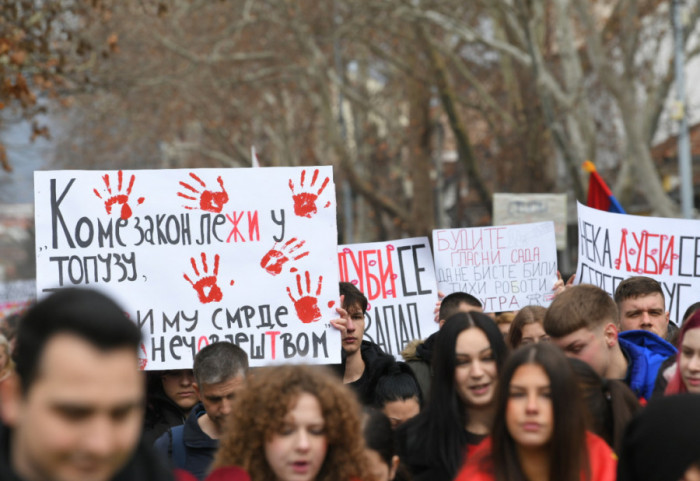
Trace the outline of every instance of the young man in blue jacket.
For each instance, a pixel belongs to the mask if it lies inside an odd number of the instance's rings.
[[[672,345],[657,335],[647,330],[633,330],[620,332],[618,317],[618,309],[612,298],[603,290],[595,286],[582,284],[567,289],[556,297],[550,306],[544,320],[544,327],[553,342],[561,348],[568,356],[580,359],[590,364],[600,376],[607,379],[617,379],[626,382],[640,399],[648,400],[651,396],[658,371],[663,361],[677,351]]]

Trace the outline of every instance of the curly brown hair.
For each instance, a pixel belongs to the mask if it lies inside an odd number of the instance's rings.
[[[227,466],[237,466],[246,470],[255,481],[275,480],[275,476],[266,459],[264,446],[282,426],[284,418],[302,393],[312,394],[319,402],[324,420],[324,426],[328,449],[326,457],[316,480],[321,481],[339,480],[344,481],[370,479],[364,452],[365,447],[361,429],[361,410],[354,394],[326,369],[318,366],[277,366],[257,369],[242,392],[237,394],[228,423],[226,433],[220,440],[220,446],[211,469]]]

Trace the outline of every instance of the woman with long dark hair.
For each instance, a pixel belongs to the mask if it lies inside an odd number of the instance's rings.
[[[453,479],[468,452],[469,448],[477,445],[490,431],[494,411],[493,401],[501,366],[507,353],[507,348],[500,331],[492,319],[480,312],[457,313],[449,318],[436,336],[432,363],[433,379],[431,384],[430,401],[420,414],[398,428],[399,454],[411,471],[414,480],[439,481]]]
[[[610,481],[615,480],[616,462],[612,450],[600,437],[586,431],[583,405],[576,378],[562,351],[547,342],[523,346],[513,353],[504,366],[496,399],[496,411],[492,435],[475,451],[457,477],[457,481],[577,481],[581,480]]]

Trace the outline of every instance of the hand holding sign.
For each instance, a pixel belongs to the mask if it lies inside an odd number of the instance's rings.
[[[111,214],[114,204],[122,205],[120,217],[125,220],[130,218],[132,214],[132,210],[128,204],[130,195],[135,181],[135,176],[132,175],[125,193],[122,193],[123,175],[122,171],[120,169],[117,174],[118,178],[118,182],[117,191],[114,196],[111,188],[109,174],[107,174],[102,177],[109,197],[105,201],[105,207],[107,214]],[[104,200],[102,196],[97,189],[93,189],[93,191],[98,198]],[[139,197],[136,203],[140,204],[144,202],[144,197]]]
[[[181,181],[178,183],[192,193],[186,193],[178,192],[178,196],[197,202],[198,200],[198,208],[207,212],[220,213],[229,199],[221,176],[217,177],[217,181],[221,187],[221,191],[216,192],[206,189],[206,183],[194,173],[189,173],[190,177],[199,183],[204,190],[202,192],[186,182]],[[184,206],[184,208],[191,210],[197,209],[197,207],[188,206]]]
[[[297,216],[310,218],[317,213],[316,201],[328,184],[330,180],[327,176],[316,193],[312,192],[319,175],[319,169],[315,169],[312,177],[311,184],[306,188],[310,191],[303,191],[299,193],[295,193],[295,189],[292,179],[289,180],[289,186],[293,194],[294,207],[294,211]],[[301,175],[300,182],[300,188],[303,189],[305,188],[304,184],[307,171],[303,170]],[[324,207],[330,207],[330,202],[329,201]]]
[[[304,323],[308,323],[315,322],[321,319],[321,313],[318,304],[317,297],[312,297],[311,288],[310,273],[305,271],[306,289],[302,290],[301,275],[296,275],[296,280],[299,298],[297,299],[294,298],[289,287],[287,287],[288,296],[292,300],[299,319]],[[315,296],[319,296],[322,288],[322,277],[320,275]]]
[[[272,275],[277,275],[281,273],[285,263],[289,261],[290,256],[303,246],[305,243],[304,239],[295,244],[293,243],[297,242],[297,238],[292,238],[284,244],[278,249],[277,247],[277,243],[275,243],[272,249],[265,254],[259,265]],[[307,250],[292,258],[293,260],[297,260],[310,254]]]
[[[217,284],[217,280],[220,257],[217,253],[215,257],[213,274],[203,276],[194,283],[186,273],[182,276],[191,284],[197,293],[199,299],[202,304],[221,301],[222,297],[222,292]],[[208,274],[208,267],[205,253],[201,253],[203,274]],[[195,259],[191,257],[191,264],[195,274],[199,277],[200,273],[197,267]]]

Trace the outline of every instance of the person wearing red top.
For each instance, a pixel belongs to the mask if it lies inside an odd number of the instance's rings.
[[[522,346],[506,361],[496,395],[496,413],[491,437],[486,439],[469,457],[457,476],[456,481],[511,481],[516,480],[539,481],[615,481],[617,463],[615,455],[603,440],[585,429],[584,408],[574,373],[561,350],[547,343]]]

